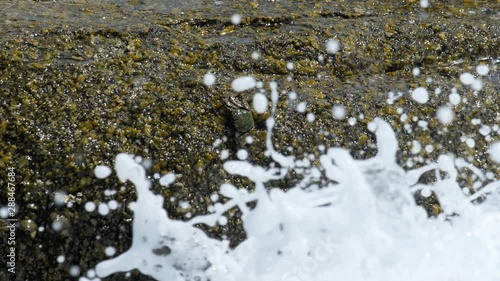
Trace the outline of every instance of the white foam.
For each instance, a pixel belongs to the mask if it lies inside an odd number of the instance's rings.
[[[441,106],[443,107],[439,107],[436,114],[439,122],[446,125],[452,123],[455,117],[455,116],[454,112],[452,108],[448,106]]]
[[[241,22],[241,16],[238,14],[234,14],[233,16],[232,14],[231,21],[233,25],[239,25]]]
[[[111,169],[107,166],[103,165],[99,165],[94,168],[94,173],[97,178],[102,179],[107,178],[111,173]]]
[[[343,148],[322,146],[318,162],[312,154],[305,154],[302,160],[276,150],[271,140],[278,95],[276,83],[271,83],[271,116],[267,121],[266,154],[274,164],[267,166],[252,164],[249,159],[226,161],[223,165],[226,172],[234,176],[244,177],[253,183],[251,187],[237,187],[230,183],[221,184],[219,193],[226,198],[214,204],[206,215],[196,216],[185,222],[170,219],[163,207],[164,198],[153,193],[143,167],[127,154],[119,154],[115,161],[115,169],[120,180],[132,182],[136,188],[137,200],[129,205],[134,214],[133,225],[133,240],[130,249],[116,257],[99,263],[96,268],[97,277],[103,278],[111,274],[135,269],[158,280],[206,280],[229,281],[235,280],[256,281],[296,280],[318,281],[339,280],[401,281],[442,280],[466,281],[475,280],[497,280],[500,275],[500,213],[498,193],[500,181],[483,184],[485,177],[482,171],[459,158],[445,154],[417,169],[405,171],[397,163],[398,141],[389,123],[377,117],[367,127],[375,134],[377,152],[374,158],[358,160]],[[229,248],[229,242],[210,238],[195,225],[204,224],[211,226],[228,224],[228,210],[239,209],[246,239],[234,249]],[[423,209],[417,205],[413,196],[418,191],[424,196],[435,195],[443,210],[442,219],[429,219]],[[459,184],[459,170],[468,169],[475,174],[475,194],[467,195]],[[284,180],[290,172],[303,177],[300,181],[286,190],[275,188],[274,181]],[[426,172],[435,172],[436,181],[422,185],[420,179]],[[500,143],[496,142],[488,151],[491,158],[500,158]],[[413,152],[420,153],[421,145],[416,139],[413,143]],[[471,203],[482,196],[488,197],[484,204]],[[426,152],[433,152],[433,145],[426,144]],[[188,201],[179,206],[190,208]],[[93,278],[89,271],[87,278]]]
[[[489,155],[492,160],[497,163],[500,163],[500,141],[496,141],[498,142],[493,143],[488,150]]]
[[[111,200],[107,203],[110,210],[116,210],[119,206],[118,202],[115,200]]]
[[[86,202],[84,206],[85,210],[88,212],[93,212],[95,210],[96,206],[94,202],[88,201],[90,202]]]
[[[411,94],[412,99],[413,99],[419,103],[423,104],[427,102],[429,100],[429,96],[427,91],[426,89],[422,87],[417,87],[419,88],[414,89]]]
[[[54,195],[54,202],[57,206],[61,206],[65,204],[67,198],[67,194],[63,191],[56,191]]]
[[[234,91],[239,92],[251,89],[255,87],[256,85],[256,81],[254,77],[250,76],[241,76],[243,77],[236,78],[231,84],[232,87]]]
[[[110,257],[115,255],[116,251],[116,248],[111,246],[105,248],[105,252],[106,256]]]
[[[474,77],[471,73],[467,72],[460,74],[459,78],[461,82],[465,85],[470,85],[474,82],[475,78]]]
[[[220,153],[220,159],[223,160],[227,159],[229,156],[229,151],[227,150],[222,150]]]
[[[471,138],[470,138],[466,140],[466,145],[470,148],[474,148],[475,146],[475,140]]]
[[[478,91],[482,90],[483,84],[482,80],[478,79],[474,79],[471,84],[471,88],[476,91]]]
[[[105,216],[109,214],[110,210],[107,204],[105,203],[100,203],[98,206],[98,213],[103,216]]]
[[[215,83],[216,77],[215,75],[209,72],[205,74],[203,79],[203,83],[207,86],[211,86]]]
[[[327,53],[332,54],[333,54],[337,53],[340,49],[340,45],[338,40],[334,39],[329,39],[328,41],[327,39],[326,45]]]
[[[65,256],[63,255],[59,255],[61,256],[58,256],[56,260],[57,260],[58,263],[63,263],[65,260]]]
[[[268,101],[267,97],[263,94],[261,93],[255,93],[253,97],[253,106],[256,112],[260,114],[262,114],[266,112],[267,111]]]
[[[164,175],[159,179],[159,181],[160,185],[165,186],[167,186],[171,184],[175,181],[176,177],[174,173],[168,173]]]
[[[449,100],[451,104],[455,106],[459,104],[460,104],[461,100],[461,98],[459,94],[457,93],[451,93],[449,96]]]
[[[243,149],[241,149],[237,151],[237,158],[241,160],[243,160],[247,159],[248,155],[248,154],[247,150]]]
[[[72,265],[71,267],[70,265],[69,272],[70,276],[75,277],[77,277],[80,273],[80,267],[77,265]]]
[[[345,108],[341,105],[337,105],[333,106],[333,115],[335,119],[340,120],[345,118],[346,117],[346,113]]]
[[[412,141],[412,146],[411,153],[413,154],[417,154],[421,151],[422,147],[420,143],[421,142],[419,142],[415,140]]]
[[[245,142],[248,144],[252,144],[254,140],[252,136],[246,136],[245,138]]]
[[[482,125],[479,131],[481,135],[486,136],[488,136],[491,132],[491,127],[487,125]]]
[[[313,123],[315,119],[315,115],[312,113],[308,113],[306,116],[307,121],[311,123],[312,121]]]
[[[476,71],[478,74],[482,76],[486,76],[489,72],[489,66],[484,64],[481,64],[476,67]]]
[[[307,103],[306,102],[302,102],[296,105],[298,106],[296,108],[298,112],[304,113],[306,110]]]

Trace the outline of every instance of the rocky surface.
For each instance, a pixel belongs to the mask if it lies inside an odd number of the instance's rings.
[[[203,213],[220,183],[229,179],[245,186],[245,180],[232,178],[222,170],[219,154],[225,148],[233,156],[243,143],[236,133],[222,100],[232,93],[230,80],[242,75],[251,75],[264,82],[277,81],[280,90],[297,91],[300,100],[308,103],[306,112],[316,115],[312,124],[282,94],[278,109],[274,141],[278,150],[294,147],[293,154],[301,156],[319,144],[348,147],[358,157],[367,157],[375,153],[373,136],[366,130],[366,123],[378,115],[389,121],[399,133],[402,164],[411,156],[409,144],[414,139],[434,147],[433,153],[421,152],[423,158],[435,160],[440,153],[449,152],[462,156],[482,168],[500,172],[483,153],[490,144],[479,136],[471,149],[459,138],[479,135],[477,126],[470,123],[474,117],[489,125],[500,124],[500,76],[498,70],[483,80],[483,88],[478,94],[460,83],[458,76],[465,71],[473,71],[478,62],[486,64],[493,70],[499,62],[500,4],[496,1],[440,1],[423,10],[417,1],[298,1],[216,1],[202,4],[198,1],[77,1],[11,1],[0,10],[0,130],[1,134],[0,167],[3,181],[10,166],[16,169],[16,202],[19,206],[18,253],[18,280],[67,280],[70,265],[79,265],[83,272],[105,258],[104,247],[115,246],[120,253],[129,247],[131,213],[125,206],[135,198],[133,186],[120,184],[114,176],[102,181],[94,177],[93,168],[100,164],[112,166],[116,153],[127,152],[152,160],[149,174],[175,172],[179,177],[169,189],[155,184],[154,189],[168,198],[175,197],[176,201],[165,206],[171,216],[177,218]],[[455,107],[456,121],[446,128],[434,118],[436,109],[447,102],[452,86],[468,101]],[[252,133],[256,141],[246,147],[256,162],[263,163],[264,116],[255,116],[257,124]],[[106,217],[84,211],[84,202],[100,203],[111,199],[121,202],[121,207]],[[415,116],[428,121],[429,131],[415,126],[413,134],[404,133],[397,107],[403,108],[410,119]],[[229,235],[235,244],[244,237],[235,217],[228,226],[210,230],[213,236]],[[332,119],[332,105],[344,105],[349,116],[365,115],[355,126]],[[408,90],[425,86],[431,93],[431,101],[422,105],[408,97]],[[55,191],[65,191],[73,208],[55,206],[53,198]],[[331,38],[341,42],[338,54],[327,54],[324,42]],[[401,91],[406,95],[391,105],[386,102],[389,91]],[[203,77],[209,71],[218,77],[212,88],[203,84]],[[423,202],[431,215],[440,211],[436,201]],[[53,221],[63,221],[65,228],[58,233],[51,228]],[[240,14],[243,22],[235,27],[230,21],[232,14]],[[114,196],[104,197],[104,189],[119,190]],[[190,209],[179,208],[179,201],[190,201]],[[228,140],[214,149],[213,142],[224,137]],[[60,265],[55,259],[63,254],[67,259]],[[260,53],[260,60],[251,59],[252,52]],[[412,75],[413,67],[419,67],[421,75]],[[124,276],[114,276],[105,280],[122,280]],[[287,70],[287,62],[294,62],[293,70]],[[438,86],[444,94],[433,95]],[[293,179],[279,185],[285,189]],[[252,93],[244,92],[250,102]],[[0,198],[6,198],[2,188]]]

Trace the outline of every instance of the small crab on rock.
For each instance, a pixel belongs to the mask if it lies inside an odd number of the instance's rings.
[[[255,123],[253,115],[249,105],[240,95],[231,95],[224,100],[224,106],[229,110],[232,119],[233,125],[237,132],[237,136],[243,135],[247,133],[254,127]]]

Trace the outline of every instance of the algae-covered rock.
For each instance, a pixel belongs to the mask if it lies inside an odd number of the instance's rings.
[[[236,77],[249,74],[266,83],[263,88],[269,90],[268,82],[277,81],[281,92],[273,140],[277,149],[300,155],[311,152],[318,145],[347,147],[358,158],[368,157],[376,152],[373,136],[367,133],[366,124],[378,115],[388,120],[399,133],[401,163],[406,164],[411,155],[411,140],[433,146],[433,152],[420,152],[430,160],[447,151],[466,157],[475,165],[493,169],[483,152],[489,143],[479,137],[473,149],[460,141],[462,134],[477,135],[477,126],[470,121],[475,118],[486,124],[498,124],[500,80],[497,73],[484,80],[482,90],[477,93],[459,83],[458,76],[465,70],[470,71],[480,61],[493,67],[499,58],[499,4],[492,1],[437,2],[423,10],[416,1],[282,1],[216,1],[201,5],[198,1],[13,1],[0,9],[0,56],[1,130],[0,169],[4,180],[9,167],[16,167],[17,240],[17,280],[69,280],[71,266],[78,265],[82,274],[105,258],[104,248],[114,246],[120,254],[130,243],[132,213],[126,206],[136,198],[133,185],[119,183],[115,176],[102,180],[94,177],[93,170],[96,165],[113,166],[114,157],[122,151],[143,157],[149,175],[173,172],[177,175],[176,183],[168,188],[155,184],[153,189],[166,198],[165,208],[171,217],[181,219],[204,213],[222,182],[230,180],[243,185],[250,185],[246,180],[231,177],[223,171],[219,154],[226,149],[232,158],[242,144],[223,104],[225,98],[233,94],[229,84]],[[466,102],[456,106],[456,121],[448,127],[432,120],[438,106],[446,103],[452,87],[456,87]],[[439,88],[443,95],[431,95],[432,103],[417,106],[413,100],[406,97],[387,103],[388,93],[400,91],[405,94],[417,87],[426,87],[431,92]],[[253,144],[246,147],[254,161],[264,164],[264,118],[256,118]],[[207,230],[213,237],[227,235],[234,245],[244,238],[237,211],[228,225]],[[412,134],[406,133],[398,108],[403,108],[408,118],[429,116],[428,130],[413,128]],[[115,199],[120,205],[107,216],[85,211],[85,203],[91,201],[98,205]],[[332,118],[333,105],[343,105],[349,117],[356,117],[356,127]],[[297,101],[286,100],[287,91],[296,91],[299,101],[307,103],[305,114],[295,111]],[[327,54],[325,44],[330,37],[340,41],[340,52]],[[438,214],[439,208],[436,199],[420,199],[430,214]],[[64,207],[53,204],[56,191],[63,191],[69,198]],[[211,88],[202,83],[206,72],[215,73],[216,81]],[[242,16],[242,22],[235,26],[230,19],[235,12]],[[411,70],[418,66],[422,74],[413,77]],[[315,122],[307,122],[306,113],[314,114]],[[55,221],[64,226],[57,232],[53,227]],[[114,276],[105,280],[122,280],[124,276]],[[224,138],[228,139],[217,147],[213,143]],[[181,202],[189,202],[189,209],[181,207]],[[64,262],[58,263],[57,256],[65,256]],[[287,68],[288,61],[295,63],[292,69]],[[7,198],[2,188],[0,198]]]

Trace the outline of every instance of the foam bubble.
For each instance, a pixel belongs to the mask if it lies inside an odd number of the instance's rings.
[[[209,72],[205,74],[203,79],[203,83],[207,86],[211,86],[215,83],[216,77],[215,75]]]
[[[315,119],[315,115],[312,113],[308,113],[306,116],[307,121],[311,123],[312,121],[313,123]]]
[[[95,210],[96,206],[94,202],[89,201],[85,203],[84,207],[87,212],[93,212]]]
[[[461,100],[461,98],[459,94],[457,93],[451,93],[449,96],[449,100],[451,104],[455,106],[459,104],[460,104]]]
[[[474,148],[475,146],[475,140],[470,138],[466,140],[466,145],[470,148]]]
[[[268,100],[266,96],[264,94],[260,93],[256,93],[253,97],[253,106],[256,112],[260,114],[262,114],[266,112],[267,110]]]
[[[245,138],[245,142],[248,144],[252,144],[254,140],[252,136],[246,136]]]
[[[105,216],[110,213],[108,212],[110,211],[108,205],[105,203],[100,203],[98,206],[98,211],[100,215]]]
[[[421,151],[422,147],[420,143],[421,142],[419,142],[415,140],[412,141],[412,146],[411,153],[413,154],[417,154]]]
[[[333,115],[335,119],[340,120],[345,118],[346,117],[346,113],[345,108],[341,105],[337,105],[333,106]]]
[[[80,273],[80,267],[77,265],[72,265],[71,267],[70,265],[69,272],[70,276],[75,277],[77,277]]]
[[[54,202],[57,206],[61,206],[65,204],[67,198],[67,194],[63,191],[56,191],[54,195]]]
[[[234,14],[233,16],[232,14],[231,21],[233,25],[239,25],[241,22],[241,16],[238,14]]]
[[[65,256],[63,255],[59,255],[61,256],[58,256],[56,260],[57,260],[58,263],[63,263],[65,260]]]
[[[464,72],[466,73],[462,73],[459,77],[460,81],[465,85],[471,85],[474,81],[475,80],[474,76],[470,73],[468,72]]]
[[[108,178],[107,177],[111,174],[111,169],[107,166],[103,165],[99,165],[95,167],[94,172],[95,176],[100,179]]]
[[[58,232],[62,230],[64,225],[63,226],[63,222],[59,220],[55,220],[55,222],[54,220],[51,226],[54,231]]]
[[[243,77],[236,78],[231,84],[232,87],[234,91],[239,92],[251,89],[255,87],[256,85],[256,79],[251,76],[241,76]]]
[[[423,104],[427,102],[429,100],[429,96],[427,91],[426,89],[422,87],[417,87],[419,88],[414,89],[411,94],[412,99],[413,99],[419,103]]]
[[[108,202],[108,206],[110,210],[115,210],[117,209],[119,205],[117,201],[115,200],[111,200]]]
[[[247,150],[243,149],[241,149],[237,151],[237,158],[241,160],[243,160],[247,159],[248,155],[248,154]]]
[[[430,5],[429,1],[427,0],[420,0],[420,6],[423,8],[428,8]]]
[[[492,160],[497,163],[500,163],[500,141],[496,141],[498,142],[493,143],[488,150],[489,155]]]
[[[482,90],[483,84],[482,80],[478,79],[474,79],[472,83],[471,84],[471,88],[476,91],[478,91]]]
[[[222,150],[220,153],[220,159],[223,160],[227,159],[229,156],[229,151],[227,150]]]
[[[306,111],[306,107],[307,103],[306,102],[302,102],[296,105],[298,106],[296,108],[298,112],[304,113]]]
[[[111,246],[105,248],[105,252],[106,256],[110,257],[115,255],[116,251],[116,248]]]
[[[481,64],[476,67],[476,71],[478,74],[482,76],[486,76],[489,72],[489,66],[484,64]]]
[[[326,43],[326,45],[327,53],[332,54],[333,54],[337,53],[340,49],[340,45],[338,40],[334,39],[329,39]]]
[[[174,173],[168,173],[161,177],[159,181],[160,185],[165,186],[167,186],[171,184],[175,181],[176,177]]]
[[[454,112],[452,108],[448,106],[441,106],[443,107],[439,107],[436,114],[439,122],[446,125],[452,123],[455,117],[455,116]]]

